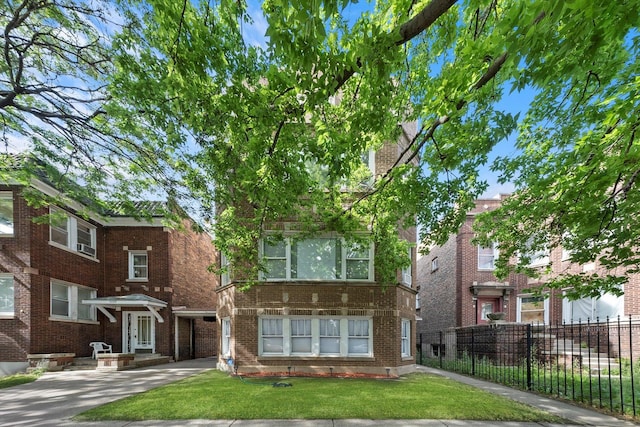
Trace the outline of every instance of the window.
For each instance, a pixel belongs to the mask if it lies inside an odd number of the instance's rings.
[[[312,340],[311,327],[311,319],[290,319],[291,337],[291,353],[302,353],[306,354],[311,353],[311,344]]]
[[[532,267],[539,266],[547,265],[550,261],[549,252],[548,248],[544,247],[540,248],[532,248],[535,242],[533,237],[528,240],[526,247],[533,249],[527,251],[524,255],[528,261],[527,265]]]
[[[403,268],[402,271],[402,283],[406,285],[411,286],[412,282],[412,263],[410,265],[408,266]],[[412,248],[408,248],[408,255],[410,260],[412,261]]]
[[[82,300],[95,298],[97,294],[95,289],[65,283],[52,280],[50,289],[51,293],[51,298],[50,311],[52,320],[92,321],[96,320],[95,310],[89,305],[83,304]]]
[[[517,321],[522,323],[543,324],[548,324],[548,298],[541,296],[524,295],[518,297],[517,308]]]
[[[262,353],[265,354],[284,354],[284,348],[283,319],[280,318],[276,319],[261,319],[261,331]]]
[[[368,318],[348,318],[298,317],[259,317],[259,356],[283,356],[370,357],[372,353],[372,320]]]
[[[319,331],[320,355],[329,355],[340,354],[340,348],[341,344],[340,335],[340,319],[320,319],[319,324],[320,329]]]
[[[334,280],[341,279],[342,266],[341,265],[341,248],[339,239],[325,238],[312,238],[293,242],[291,246],[291,279],[318,279]]]
[[[611,293],[604,293],[597,298],[586,297],[575,300],[570,300],[564,295],[562,306],[563,322],[568,324],[572,323],[593,322],[604,321],[608,318],[613,320],[619,316],[624,316],[624,296],[617,296]],[[566,291],[562,294],[566,295]]]
[[[129,275],[128,280],[144,281],[148,280],[148,255],[146,251],[129,251]]]
[[[51,208],[50,215],[50,243],[63,247],[90,257],[95,258],[96,254],[96,228],[88,223],[59,209]]]
[[[264,241],[264,254],[266,265],[267,273],[265,274],[265,278],[270,279],[286,279],[288,270],[287,265],[287,242],[283,241],[272,242]]]
[[[13,204],[13,192],[0,192],[0,236],[13,236],[14,232],[14,218],[13,213],[14,209]]]
[[[431,272],[433,272],[437,271],[439,267],[438,264],[438,258],[436,257],[437,258],[433,258],[431,262]]]
[[[221,253],[220,257],[221,271],[222,269],[220,280],[220,284],[221,286],[225,286],[230,283],[230,264],[225,254]]]
[[[366,354],[370,353],[369,346],[370,339],[369,338],[369,322],[366,320],[348,320],[348,354]]]
[[[478,245],[478,270],[495,270],[495,262],[498,256],[498,250],[497,245],[494,241],[489,247],[485,247]]]
[[[265,239],[262,246],[262,255],[265,263],[266,271],[261,275],[264,280],[373,280],[372,245],[346,241],[340,238],[321,238],[300,239],[288,238],[279,241],[275,240]]]
[[[0,317],[14,317],[14,298],[15,294],[14,281],[13,276],[10,274],[0,273]]]
[[[222,320],[222,346],[221,344],[222,355],[225,357],[229,357],[231,353],[230,352],[231,327],[231,321],[228,317]]]
[[[411,329],[410,325],[410,321],[406,319],[401,319],[401,357],[411,357],[410,343],[411,341],[410,334]]]
[[[354,243],[345,247],[346,251],[346,277],[350,279],[358,279],[367,280],[369,277],[369,258],[370,260],[369,246],[356,243]]]

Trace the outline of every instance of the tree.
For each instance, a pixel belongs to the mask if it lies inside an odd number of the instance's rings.
[[[129,201],[142,191],[171,188],[172,180],[165,173],[160,153],[149,153],[136,135],[125,135],[119,130],[114,117],[107,114],[104,108],[109,98],[106,78],[114,69],[111,59],[111,36],[122,29],[118,15],[122,10],[110,2],[102,1],[44,0],[4,0],[0,9],[0,26],[3,30],[0,40],[0,134],[6,153],[20,152],[28,146],[30,158],[36,161],[17,160],[12,154],[0,157],[0,175],[3,181],[27,184],[33,176],[46,177],[61,191],[61,198],[69,197],[84,201],[97,211],[104,208],[104,198]],[[43,203],[43,194],[25,191],[25,196],[34,204]],[[147,213],[128,211],[143,216]],[[128,24],[136,23],[134,18]]]
[[[561,243],[571,249],[577,262],[598,257],[610,268],[637,264],[638,233],[632,225],[637,208],[635,131],[639,117],[637,92],[639,3],[628,1],[594,4],[590,1],[440,0],[425,1],[387,0],[359,9],[348,1],[301,2],[269,0],[262,4],[267,39],[264,46],[248,45],[243,34],[257,14],[245,2],[201,2],[154,0],[134,4],[125,16],[127,25],[113,37],[112,55],[114,70],[108,74],[109,98],[102,108],[135,147],[159,157],[172,178],[173,195],[184,204],[196,199],[202,219],[214,219],[215,242],[224,252],[235,247],[236,260],[259,266],[254,244],[267,222],[302,214],[307,233],[315,233],[320,222],[348,235],[367,223],[377,244],[377,263],[386,277],[405,261],[406,246],[394,236],[398,222],[418,220],[422,225],[424,245],[442,242],[460,225],[473,201],[487,188],[479,173],[495,144],[517,130],[517,155],[498,159],[493,166],[505,181],[514,181],[517,190],[513,198],[481,223],[479,240],[499,240],[502,256]],[[365,173],[360,160],[363,151],[379,148],[384,140],[396,140],[404,131],[409,143],[398,147],[398,162],[369,188],[358,187]],[[502,108],[510,91],[537,91],[536,97],[523,119]],[[596,279],[580,290],[585,293],[614,289],[621,282]],[[340,190],[347,184],[358,190],[359,198]],[[397,124],[418,123],[415,133]],[[514,267],[503,263],[501,273]]]

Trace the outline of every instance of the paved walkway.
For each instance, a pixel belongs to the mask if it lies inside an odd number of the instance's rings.
[[[66,426],[125,427],[152,426],[167,427],[171,426],[252,427],[367,427],[378,426],[401,427],[454,427],[459,426],[482,427],[490,426],[503,427],[554,427],[559,425],[543,423],[500,422],[453,420],[360,420],[356,419],[338,420],[192,420],[132,422],[118,421],[77,423],[70,420],[73,416],[91,408],[199,373],[215,367],[215,359],[199,359],[118,372],[81,371],[48,372],[35,382],[0,390],[0,426]],[[448,372],[422,367],[417,368],[422,371],[445,376],[541,409],[569,420],[575,426],[622,427],[636,424],[601,414],[566,403]]]

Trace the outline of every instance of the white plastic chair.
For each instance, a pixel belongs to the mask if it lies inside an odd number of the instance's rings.
[[[93,349],[92,359],[96,359],[97,358],[97,354],[102,352],[103,353],[112,353],[112,345],[109,345],[104,342],[92,342],[89,344]]]

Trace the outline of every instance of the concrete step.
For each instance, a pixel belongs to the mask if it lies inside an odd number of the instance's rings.
[[[152,366],[162,364],[170,363],[172,359],[171,357],[158,354],[150,354],[148,355],[136,355],[134,362],[136,368],[143,367]]]

